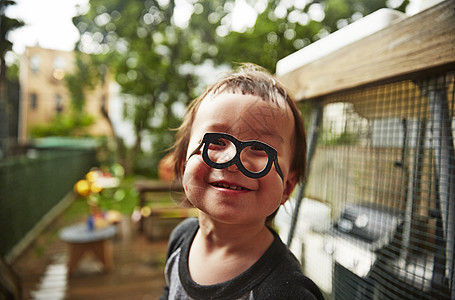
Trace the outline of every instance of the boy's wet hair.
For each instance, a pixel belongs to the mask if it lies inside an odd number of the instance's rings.
[[[253,64],[242,64],[240,67],[206,88],[204,92],[190,103],[181,125],[177,130],[176,139],[173,149],[174,169],[176,175],[179,180],[182,178],[185,166],[187,152],[192,130],[192,126],[201,103],[207,96],[215,96],[224,93],[234,93],[257,96],[266,101],[277,103],[279,98],[283,98],[291,110],[294,120],[295,134],[292,147],[294,147],[293,159],[291,163],[291,171],[295,171],[297,177],[299,181],[305,180],[306,154],[306,139],[303,120],[300,112],[294,100],[287,92],[285,88],[279,83],[275,79],[268,71],[263,68]]]

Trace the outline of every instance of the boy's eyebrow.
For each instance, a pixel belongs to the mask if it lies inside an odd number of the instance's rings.
[[[220,123],[221,124],[215,123],[217,124],[211,124],[207,129],[212,131],[221,132],[227,132],[230,127]]]
[[[283,137],[282,137],[277,133],[273,131],[267,130],[264,129],[266,128],[254,128],[256,129],[250,128],[251,132],[254,132],[256,137],[255,138],[251,138],[248,140],[260,140],[263,136],[274,139],[278,140],[278,142],[283,143],[284,141]],[[229,127],[224,124],[220,124],[216,123],[215,124],[211,124],[207,129],[211,131],[221,132],[236,135],[235,132],[232,132],[232,127]],[[243,132],[246,132],[250,130],[247,130]]]
[[[271,138],[276,139],[281,143],[285,142],[284,141],[284,139],[279,134],[267,131],[268,132],[265,132],[261,133],[261,136],[267,136]]]

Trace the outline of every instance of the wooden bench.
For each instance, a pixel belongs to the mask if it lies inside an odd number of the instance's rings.
[[[176,204],[172,205],[157,207],[153,207],[150,211],[150,215],[143,218],[143,232],[147,238],[153,241],[165,239],[169,238],[170,234],[177,225],[185,219],[189,217],[197,217],[197,208],[185,208]]]
[[[148,193],[152,193],[179,192],[183,193],[184,189],[181,183],[171,183],[162,181],[144,180],[137,180],[134,184],[139,194],[139,201],[138,205],[141,210],[146,204],[147,199],[146,196]],[[141,218],[139,222],[139,230],[144,232],[144,218]]]

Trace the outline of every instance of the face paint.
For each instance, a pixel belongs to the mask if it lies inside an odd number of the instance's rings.
[[[223,169],[235,164],[240,171],[245,175],[251,178],[260,178],[266,176],[274,163],[276,171],[283,181],[283,175],[278,163],[277,152],[272,146],[257,140],[241,141],[231,135],[224,133],[205,133],[204,137],[199,145],[191,154],[188,159],[199,152],[202,147],[202,157],[205,163],[212,168]]]

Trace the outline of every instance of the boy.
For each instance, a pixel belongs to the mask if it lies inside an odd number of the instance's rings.
[[[301,273],[299,263],[273,230],[267,226],[279,207],[286,202],[297,183],[304,178],[306,145],[303,120],[295,103],[282,87],[264,69],[247,63],[233,73],[208,87],[203,94],[192,102],[177,133],[174,155],[176,173],[182,181],[187,198],[185,204],[198,208],[198,219],[189,219],[181,223],[171,235],[165,272],[167,284],[163,292],[162,299],[323,299],[321,293],[315,284]]]

